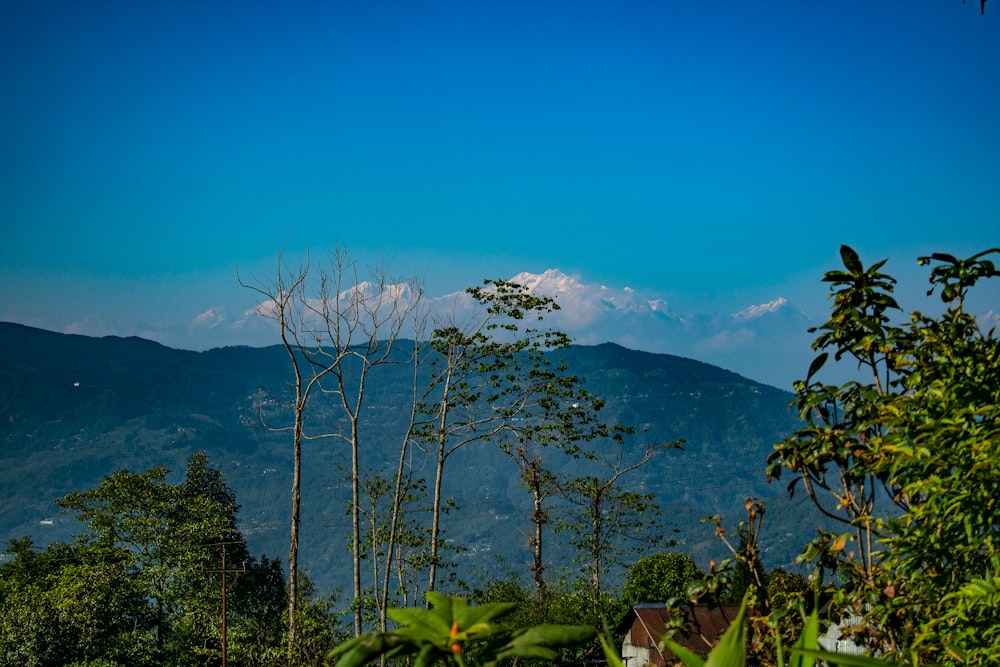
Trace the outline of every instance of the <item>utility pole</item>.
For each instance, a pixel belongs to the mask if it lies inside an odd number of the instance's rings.
[[[210,573],[217,573],[221,574],[222,596],[221,654],[221,666],[226,667],[227,663],[227,574],[232,574],[237,575],[245,572],[245,564],[238,568],[227,569],[226,556],[226,545],[222,545],[221,569],[206,569],[205,572]]]

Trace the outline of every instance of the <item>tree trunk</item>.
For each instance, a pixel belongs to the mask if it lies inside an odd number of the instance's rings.
[[[439,554],[438,546],[440,526],[441,496],[443,470],[446,457],[444,451],[444,440],[442,436],[440,445],[434,489],[431,534],[431,556],[430,561],[428,591],[435,591],[436,577]]]
[[[443,385],[443,394],[440,405],[437,446],[438,455],[436,469],[432,509],[431,550],[428,591],[435,591],[437,567],[439,558],[439,534],[440,528],[441,494],[443,470],[447,456],[446,450],[447,442],[447,421],[450,408],[449,399],[449,391],[451,379],[451,368],[449,367],[446,379]]]
[[[601,539],[602,528],[601,523],[602,518],[601,514],[603,503],[603,489],[599,488],[597,480],[595,479],[591,505],[592,519],[592,586],[595,591],[600,591],[600,564],[602,552]]]
[[[358,603],[362,593],[361,580],[360,523],[359,504],[360,500],[359,481],[360,476],[358,442],[358,419],[356,415],[351,420],[352,494],[352,542],[353,564],[353,584],[355,605],[354,620],[355,636],[360,636],[362,629],[362,607]],[[373,555],[373,561],[378,559]]]
[[[401,528],[400,524],[403,520],[403,479],[409,440],[409,435],[412,431],[416,417],[416,390],[414,390],[414,400],[411,406],[410,422],[402,442],[393,489],[393,497],[388,538],[386,548],[386,560],[379,594],[379,629],[383,632],[387,632],[387,613],[390,575],[392,568],[393,557],[396,549],[397,531]],[[415,348],[414,353],[414,364],[415,378],[419,357]]]
[[[297,611],[297,587],[298,538],[300,519],[300,486],[301,464],[301,450],[303,406],[296,406],[295,429],[293,436],[293,465],[292,498],[289,564],[288,621],[288,656],[291,664],[294,660],[297,625],[296,621]]]
[[[532,573],[538,594],[539,600],[543,600],[545,596],[545,585],[543,575],[544,570],[542,544],[543,534],[543,526],[546,521],[545,513],[542,507],[542,499],[539,487],[539,482],[536,478],[533,490],[534,504],[534,512],[533,517],[535,533],[533,543],[533,558]]]

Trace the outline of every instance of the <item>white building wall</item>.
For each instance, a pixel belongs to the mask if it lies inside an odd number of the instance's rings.
[[[642,667],[647,664],[652,662],[651,649],[648,647],[636,646],[631,643],[631,631],[629,631],[624,638],[622,649],[622,657],[626,667]]]

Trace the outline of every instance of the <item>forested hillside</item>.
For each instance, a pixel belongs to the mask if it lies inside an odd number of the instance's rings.
[[[163,464],[179,476],[191,451],[204,450],[237,494],[241,526],[253,553],[282,557],[287,553],[291,471],[290,434],[263,428],[258,408],[263,398],[271,424],[290,424],[285,404],[290,376],[288,358],[282,347],[213,349],[202,353],[171,349],[144,339],[64,335],[13,324],[0,324],[0,483],[4,496],[0,509],[0,536],[32,535],[38,544],[67,539],[80,525],[59,513],[53,501],[72,491],[94,487],[103,476],[124,467],[136,473]],[[668,355],[643,353],[607,344],[571,347],[557,352],[590,393],[607,401],[600,414],[605,422],[635,427],[621,456],[634,457],[648,443],[684,439],[684,450],[670,450],[622,480],[626,488],[656,495],[663,534],[704,564],[725,555],[701,518],[718,512],[738,521],[746,495],[768,499],[769,517],[762,539],[766,565],[788,564],[815,530],[815,521],[798,521],[798,513],[812,510],[787,503],[783,489],[765,484],[762,465],[773,443],[794,432],[798,421],[787,408],[792,395],[705,364]],[[532,501],[509,457],[485,442],[458,453],[444,490],[455,506],[442,521],[445,538],[465,550],[458,554],[462,576],[474,580],[492,570],[525,575]],[[347,450],[332,439],[309,441],[303,449],[302,563],[321,588],[344,587],[350,570],[348,510]],[[412,379],[406,365],[384,365],[371,375],[363,424],[362,469],[390,474],[407,408],[404,398]],[[572,474],[585,463],[553,450],[544,461],[557,473]],[[317,423],[334,424],[340,419],[332,402],[312,414]],[[566,564],[572,559],[564,538],[557,539],[548,557]]]

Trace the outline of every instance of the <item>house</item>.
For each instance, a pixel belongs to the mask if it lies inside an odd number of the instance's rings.
[[[826,633],[817,638],[818,645],[825,650],[844,655],[864,655],[866,651],[865,647],[857,644],[850,637],[846,636],[852,628],[859,628],[863,622],[863,615],[856,614],[849,614],[841,619],[839,623],[834,623],[830,625]]]
[[[619,627],[619,632],[625,632],[621,655],[628,667],[642,667],[649,664],[659,667],[681,664],[678,658],[666,648],[659,646],[660,639],[665,635],[673,612],[664,603],[636,604],[627,613]],[[704,658],[739,613],[740,604],[709,605],[705,604],[683,605],[680,612],[687,615],[682,629],[674,633],[670,639]]]

